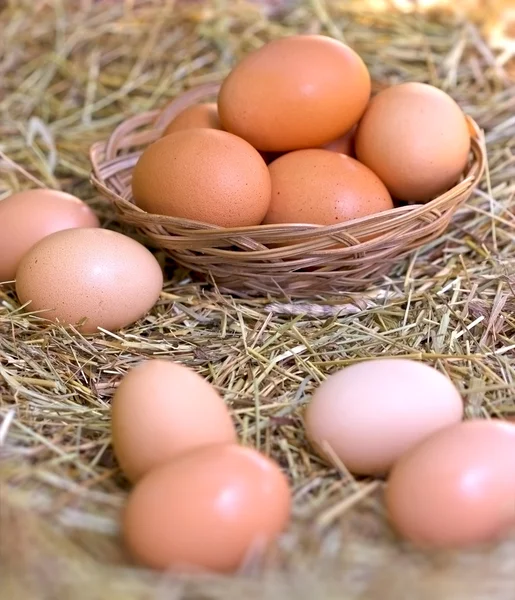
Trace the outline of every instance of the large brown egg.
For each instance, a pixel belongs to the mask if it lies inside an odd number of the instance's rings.
[[[163,276],[159,264],[150,251],[133,239],[113,231],[97,228],[78,228],[56,232],[38,242],[23,258],[16,273],[16,290],[21,304],[29,303],[27,311],[41,311],[40,316],[67,324],[76,325],[81,333],[93,333],[100,327],[113,331],[133,323],[146,314],[158,299],[162,288]]]
[[[290,514],[291,496],[288,482],[277,464],[255,450],[235,445],[220,444],[198,448],[150,471],[138,482],[129,498],[123,518],[124,537],[128,549],[139,563],[156,569],[182,571],[196,570],[229,573],[239,569],[252,557],[258,556],[270,546],[287,525]]]
[[[212,129],[188,129],[170,134],[153,143],[143,152],[133,171],[132,188],[136,205],[150,213],[165,215],[203,222],[224,227],[252,226],[260,224],[269,207],[271,190],[270,178],[267,166],[259,152],[244,140],[230,133]]]
[[[158,359],[145,361],[127,373],[118,387],[112,401],[112,438],[113,448],[121,468],[129,479],[134,482],[150,470],[196,447],[219,443],[236,443],[236,433],[231,417],[223,400],[213,386],[194,371],[180,364]]]
[[[61,191],[49,189],[31,189],[15,193],[0,202],[0,282],[13,280],[20,261],[32,246],[48,235],[61,230],[79,227],[99,227],[99,222],[93,210],[77,197]]]
[[[201,128],[216,129],[220,130],[222,128],[219,120],[217,107],[217,103],[200,103],[202,104],[193,105],[180,112],[168,125],[163,132],[163,136],[182,130],[187,129]]]
[[[285,154],[270,164],[269,168],[272,184],[272,197],[269,210],[265,218],[264,223],[300,223],[329,225],[358,218],[393,208],[392,200],[385,186],[372,171],[351,157],[328,150],[320,149],[306,149]]]
[[[411,449],[395,464],[387,484],[385,499],[390,519],[399,533],[417,545],[428,547],[455,548],[495,541],[513,531],[515,527],[515,425],[493,419],[469,421],[440,430]]]
[[[466,166],[470,148],[470,134],[465,116],[455,101],[443,91],[430,85],[415,82],[402,84],[385,89],[372,99],[359,125],[355,139],[355,150],[358,160],[374,171],[383,181],[394,198],[405,201],[427,202],[456,184]]]
[[[282,151],[321,146],[342,136],[356,124],[365,110],[371,91],[371,83],[368,71],[362,59],[348,46],[332,38],[320,35],[295,35],[275,40],[246,56],[231,72],[222,84],[218,100],[219,115],[223,128],[249,141],[255,147],[264,151]]]

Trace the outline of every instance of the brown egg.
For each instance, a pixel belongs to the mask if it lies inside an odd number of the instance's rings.
[[[386,489],[386,504],[392,523],[401,535],[418,545],[427,547],[456,548],[494,541],[507,534],[515,525],[515,426],[502,421],[492,420],[476,420],[462,423],[436,433],[415,447],[398,461],[392,470]]]
[[[120,329],[136,321],[150,310],[157,300],[162,288],[163,278],[160,266],[150,251],[134,240],[119,233],[99,228],[78,228],[56,232],[44,238],[29,250],[20,263],[16,276],[16,290],[21,304],[29,303],[27,311],[43,311],[40,316],[67,324],[76,325],[82,333],[93,333],[100,327],[110,330]]]
[[[129,371],[118,387],[112,401],[112,443],[119,465],[129,479],[134,482],[151,469],[193,448],[211,444],[236,442],[236,432],[226,405],[218,393],[208,382],[195,372],[186,367],[167,360],[148,360]]]
[[[355,141],[355,149],[358,160],[369,167],[379,176],[396,199],[415,202],[427,202],[456,184],[466,166],[470,149],[470,133],[464,114],[454,100],[440,89],[421,83],[405,83],[385,89],[372,99],[359,125]]]
[[[356,129],[354,126],[351,130],[342,136],[324,145],[322,149],[330,150],[339,153],[354,157],[354,140]]]
[[[95,214],[83,201],[70,194],[56,190],[48,189],[30,189],[13,194],[0,202],[0,282],[14,280],[17,268],[22,258],[32,246],[46,236],[60,230],[79,227],[98,227],[99,223]]]
[[[217,105],[216,103],[203,103],[188,107],[177,115],[169,124],[163,132],[163,136],[168,135],[177,131],[188,129],[201,128],[215,129],[219,130],[222,129],[219,119]]]
[[[384,475],[404,453],[434,432],[459,422],[463,415],[463,403],[459,392],[448,378],[430,366],[416,361],[392,358],[366,361],[349,366],[329,376],[314,393],[305,413],[306,432],[317,453],[332,463],[342,463],[352,473],[363,475]]]
[[[210,129],[191,129],[173,133],[153,143],[143,152],[133,172],[132,189],[136,205],[150,213],[178,217],[225,227],[240,227],[260,224],[270,204],[271,184],[267,166],[257,150],[244,140],[227,132]]]
[[[350,220],[393,208],[392,200],[385,186],[372,171],[351,157],[324,149],[306,149],[292,152],[284,155],[270,164],[269,168],[272,184],[272,197],[269,210],[264,220],[265,223],[299,223],[328,225]]]
[[[343,135],[355,125],[365,110],[371,91],[370,75],[363,61],[351,48],[332,38],[320,35],[294,35],[272,41],[246,56],[231,72],[222,84],[218,100],[219,115],[223,128],[245,139],[258,149],[268,151],[284,151],[321,146]]]
[[[138,483],[129,498],[123,518],[123,528],[126,545],[136,560],[142,564],[156,569],[189,570],[202,570],[220,572],[232,572],[238,569],[251,553],[266,550],[286,526],[290,515],[291,495],[287,479],[276,464],[255,450],[235,445],[220,445],[199,448],[182,455],[169,463],[153,469]]]

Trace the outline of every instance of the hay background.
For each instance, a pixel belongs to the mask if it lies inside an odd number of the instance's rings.
[[[234,59],[259,42],[296,30],[343,35],[365,57],[374,78],[386,85],[404,79],[427,80],[447,88],[486,132],[490,169],[481,186],[444,237],[398,266],[381,288],[334,302],[324,298],[301,304],[232,298],[166,263],[167,283],[156,307],[147,318],[125,331],[85,338],[21,312],[9,285],[0,286],[0,596],[9,600],[156,599],[378,599],[509,599],[515,596],[515,536],[498,546],[462,553],[422,554],[399,542],[385,523],[379,482],[358,482],[319,463],[305,442],[299,412],[317,383],[335,369],[361,359],[385,354],[423,359],[449,374],[463,392],[469,416],[515,417],[515,88],[509,42],[499,36],[500,9],[509,3],[488,3],[494,16],[475,8],[469,20],[449,14],[402,15],[392,10],[368,12],[363,2],[275,1],[273,11],[237,1],[173,4],[161,1],[14,2],[0,7],[0,197],[38,182],[78,194],[97,208],[105,226],[118,228],[107,205],[98,198],[89,183],[88,148],[127,116],[162,105],[184,87],[221,77]],[[118,516],[128,488],[115,466],[109,443],[109,402],[120,376],[143,357],[166,355],[193,367],[217,385],[233,408],[242,440],[272,454],[290,473],[295,493],[294,523],[262,572],[252,560],[241,577],[178,581],[132,567],[119,541]]]

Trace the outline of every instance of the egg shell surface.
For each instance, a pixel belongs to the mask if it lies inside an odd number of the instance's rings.
[[[439,431],[414,447],[399,460],[392,470],[386,488],[385,500],[391,522],[400,534],[417,545],[424,547],[441,548],[458,548],[497,541],[515,528],[515,425],[498,420],[471,420]]]
[[[17,268],[21,260],[31,247],[45,237],[57,231],[79,227],[99,227],[99,221],[92,209],[80,199],[70,194],[56,190],[42,188],[26,190],[15,193],[0,201],[0,282],[14,280]]]
[[[127,477],[134,482],[151,469],[172,459],[183,453],[200,446],[221,443],[236,443],[236,432],[229,412],[223,400],[213,386],[193,370],[168,360],[155,359],[142,362],[127,373],[116,390],[112,402],[111,414],[113,448],[119,464]]]
[[[382,475],[388,472],[396,461],[416,444],[436,431],[459,422],[463,415],[463,403],[459,392],[450,380],[437,370],[423,363],[404,359],[378,359],[354,364],[331,375],[316,390],[306,410],[304,419],[307,435],[317,452],[328,461],[337,464],[340,460],[350,472],[360,475]]]
[[[93,333],[100,327],[113,331],[133,323],[146,314],[159,298],[163,283],[163,276],[159,264],[150,251],[133,239],[116,232],[99,228],[77,228],[56,232],[38,242],[22,259],[16,274],[16,291],[22,305],[30,301],[27,311],[44,311],[40,316],[67,324],[76,325],[82,333]]]
[[[247,140],[256,148],[266,151],[284,151],[321,146],[343,135],[357,123],[365,110],[371,91],[371,81],[366,65],[354,50],[339,41],[323,35],[293,35],[271,41],[243,58],[233,69],[224,81],[219,93],[218,108],[222,126],[227,130]]]
[[[399,200],[424,203],[444,192],[457,183],[467,164],[471,144],[468,124],[460,107],[448,94],[433,86],[416,82],[411,82],[393,86],[378,93],[370,102],[358,128],[355,139],[355,150],[358,160],[374,171],[386,185],[392,196]]]
[[[189,129],[176,132],[161,138],[147,147],[139,159],[133,171],[132,188],[136,205],[149,213],[172,216],[227,227],[251,226],[260,224],[269,207],[271,191],[270,177],[267,166],[259,152],[244,140],[230,133],[211,129]]]
[[[329,225],[350,220],[391,209],[393,205],[389,192],[375,173],[351,157],[325,149],[306,149],[288,153],[273,161],[269,166],[272,188],[272,195],[269,209],[263,223],[299,223]]]
[[[288,482],[277,464],[255,450],[236,445],[220,445],[198,448],[148,472],[137,484],[129,498],[123,517],[123,530],[127,548],[138,562],[151,568],[184,571],[198,570],[228,573],[236,571],[252,551],[266,550],[287,525],[291,507],[291,494]]]
[[[203,128],[214,129],[222,129],[219,119],[217,105],[216,103],[201,103],[189,107],[180,112],[168,125],[163,132],[163,136],[185,129]]]

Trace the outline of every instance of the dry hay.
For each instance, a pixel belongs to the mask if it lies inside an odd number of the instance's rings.
[[[327,469],[311,454],[301,427],[300,411],[316,384],[335,369],[362,359],[388,355],[420,358],[446,372],[464,392],[468,416],[515,417],[515,89],[508,49],[493,50],[472,22],[448,16],[366,12],[363,2],[288,2],[267,15],[253,5],[230,0],[172,8],[171,2],[14,2],[0,13],[0,147],[3,153],[0,189],[2,197],[37,181],[76,193],[97,208],[107,226],[115,227],[108,208],[94,193],[89,183],[88,147],[129,115],[163,104],[185,86],[220,78],[235,57],[267,39],[295,31],[325,32],[345,38],[364,56],[376,81],[387,84],[406,79],[430,81],[446,88],[485,130],[490,167],[482,185],[444,237],[399,266],[381,286],[365,295],[301,303],[234,298],[166,264],[168,280],[157,306],[147,318],[125,331],[86,338],[22,312],[9,285],[0,288],[0,506],[0,579],[2,598],[50,600],[115,599],[373,599],[513,599],[515,588],[515,537],[498,546],[464,553],[423,554],[398,541],[385,522],[380,482],[354,480],[346,473]],[[118,518],[127,488],[112,459],[109,432],[109,400],[122,374],[143,357],[168,356],[193,367],[217,386],[232,406],[242,440],[271,454],[289,471],[295,494],[294,523],[261,572],[259,562],[251,559],[240,577],[189,581],[149,573],[131,566],[119,541]]]

